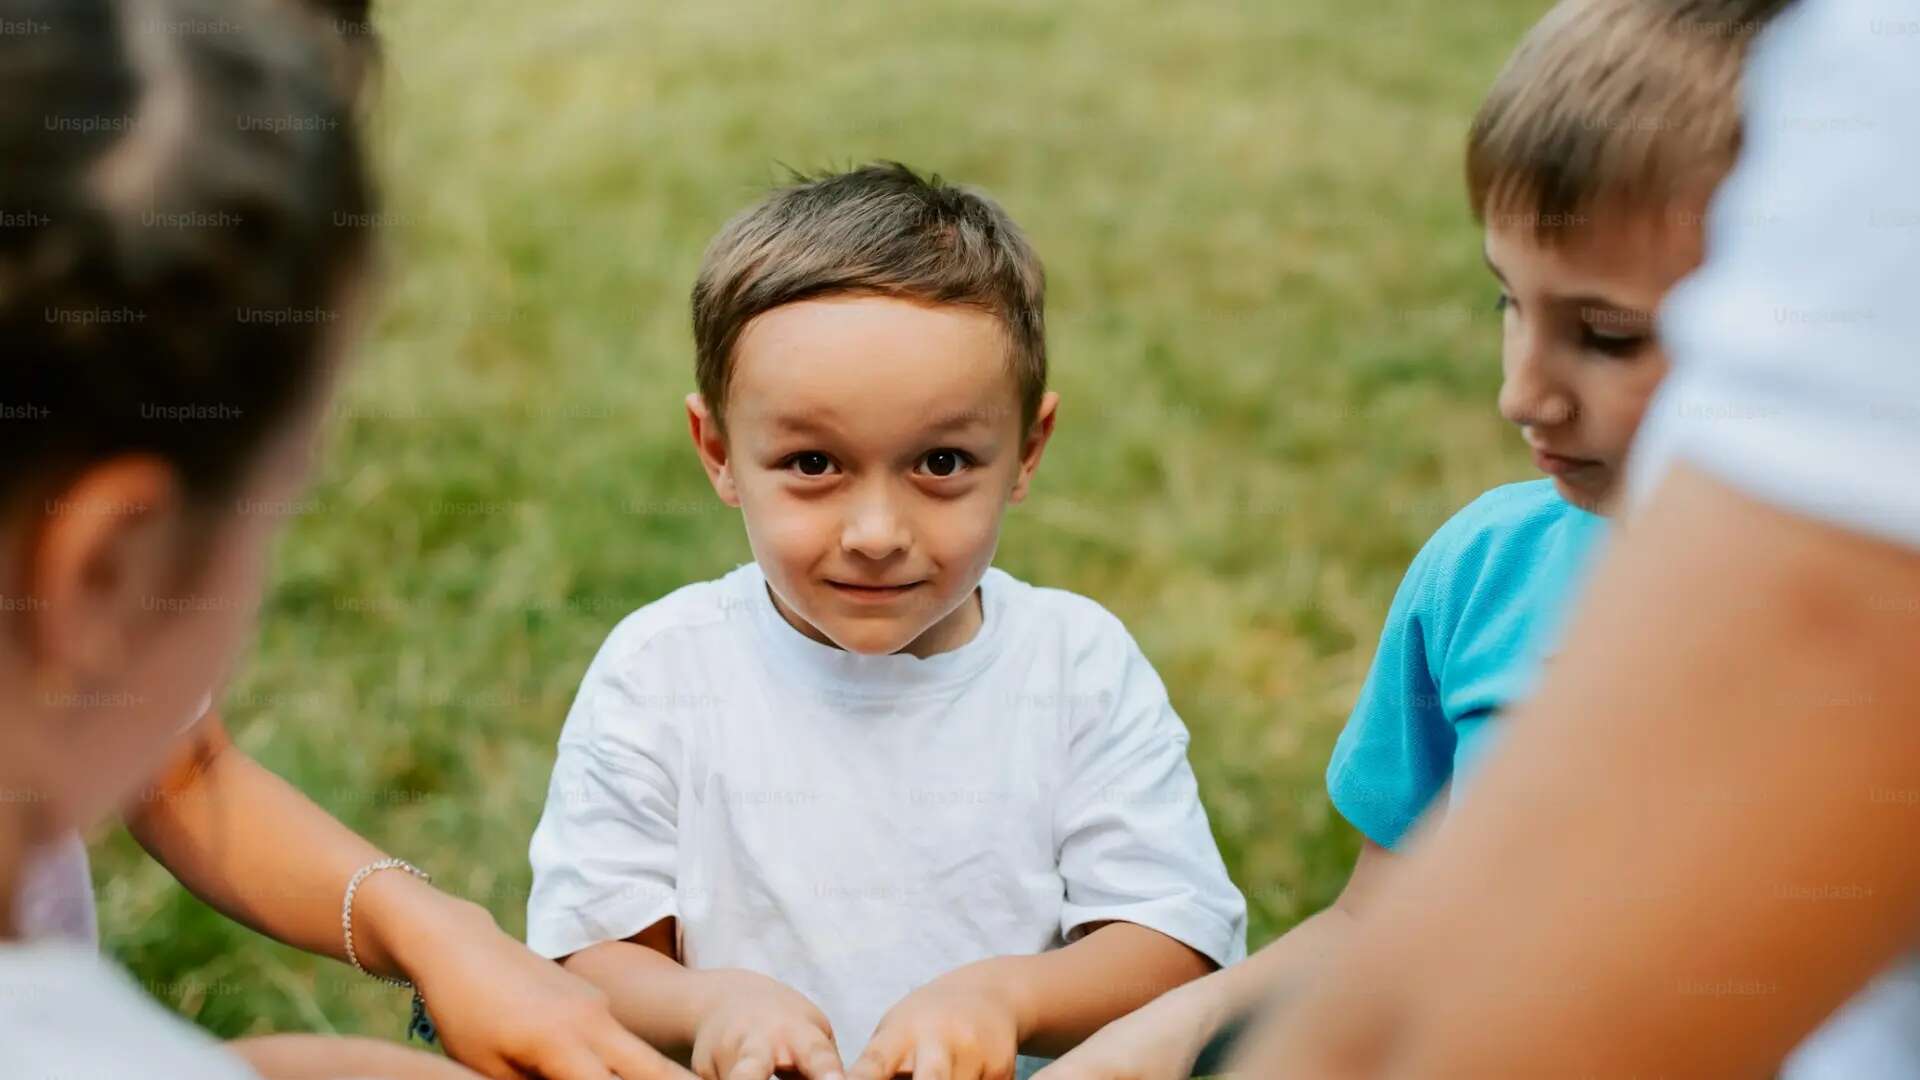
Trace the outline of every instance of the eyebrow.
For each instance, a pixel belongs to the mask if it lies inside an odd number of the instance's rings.
[[[1628,314],[1651,322],[1656,318],[1653,313],[1597,295],[1586,294],[1566,297],[1554,297],[1555,302],[1580,309],[1601,309]],[[1503,274],[1488,252],[1482,249],[1483,261],[1491,273],[1504,285],[1508,284]]]
[[[781,431],[802,434],[837,434],[839,430],[827,414],[805,412],[801,413],[779,413],[769,418],[770,425]],[[938,432],[955,432],[990,425],[992,417],[991,412],[978,409],[959,409],[937,414],[929,422],[927,430]]]
[[[782,430],[803,433],[828,433],[834,431],[834,425],[812,413],[779,413],[770,418],[771,425]]]
[[[940,431],[949,431],[962,430],[987,425],[991,422],[991,410],[976,409],[955,410],[951,412],[935,415],[929,425],[929,430]]]

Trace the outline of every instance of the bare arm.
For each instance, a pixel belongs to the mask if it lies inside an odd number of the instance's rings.
[[[1350,878],[1332,904],[1299,923],[1240,964],[1222,970],[1195,984],[1215,984],[1217,1002],[1214,1027],[1208,1038],[1228,1022],[1249,1012],[1271,998],[1289,996],[1303,989],[1317,974],[1338,960],[1351,941],[1356,923],[1384,880],[1400,861],[1394,852],[1365,839]]]
[[[766,1076],[770,1071],[795,1072],[811,1080],[841,1077],[841,1057],[826,1016],[805,996],[767,976],[745,970],[688,970],[677,960],[675,919],[667,918],[626,940],[600,943],[565,958],[565,968],[601,989],[610,1000],[614,1016],[628,1029],[704,1076]]]
[[[240,1039],[228,1044],[228,1049],[243,1059],[264,1080],[475,1080],[479,1075],[440,1057],[371,1039],[307,1035],[273,1035]]]
[[[1336,962],[1349,946],[1360,913],[1366,908],[1383,878],[1394,870],[1398,859],[1391,851],[1366,840],[1345,887],[1334,903],[1292,928],[1245,961],[1180,987],[1111,1023],[1041,1074],[1047,1080],[1185,1080],[1208,1042],[1234,1022],[1268,1001],[1287,998]]]
[[[599,943],[565,958],[563,967],[607,993],[614,1018],[650,1044],[685,1062],[700,1024],[711,1005],[709,992],[713,980],[684,967],[676,957],[676,922],[669,917],[628,940]]]
[[[1096,926],[1073,944],[1038,955],[998,957],[963,966],[915,990],[890,1009],[847,1076],[851,1080],[885,1080],[904,1072],[932,1077],[1010,1074],[1019,1053],[1047,1056],[1062,1053],[1115,1018],[1210,970],[1213,962],[1177,940],[1137,924],[1112,922]]]
[[[1904,794],[1920,790],[1920,664],[1915,663],[1920,556],[1776,511],[1689,470],[1677,469],[1619,541],[1539,698],[1512,719],[1512,735],[1444,830],[1424,839],[1386,888],[1348,962],[1297,1005],[1275,1039],[1248,1058],[1252,1076],[1557,1074],[1761,1075],[1920,931],[1920,817]]]
[[[1122,921],[1101,925],[1068,946],[1036,955],[995,958],[973,966],[979,976],[988,979],[1014,1001],[1021,1051],[1038,1056],[1055,1056],[1066,1052],[1110,1021],[1169,991],[1216,970],[1211,960],[1182,943],[1155,930]]]
[[[500,931],[486,908],[448,895],[397,869],[368,876],[356,895],[353,918],[357,956],[371,971],[407,978],[420,986],[449,1055],[489,1075],[517,1075],[509,1070],[571,1076],[612,1068],[630,1080],[669,1080],[686,1077],[613,1021],[602,995]],[[194,730],[193,744],[128,814],[128,827],[141,844],[197,897],[253,929],[310,952],[344,960],[341,906],[346,884],[357,869],[383,857],[382,852],[234,746],[217,717],[208,717]]]
[[[211,715],[194,728],[189,745],[127,814],[127,827],[144,848],[198,898],[250,928],[302,950],[345,960],[340,914],[344,888],[355,870],[386,855],[342,824],[292,786],[236,748],[218,716]],[[384,872],[367,878],[355,900],[356,951],[364,965],[383,974],[403,976],[407,967],[395,951],[448,922],[468,927],[492,920],[482,909],[431,889],[403,872]]]

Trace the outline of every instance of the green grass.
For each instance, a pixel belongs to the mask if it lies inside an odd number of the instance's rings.
[[[376,140],[388,184],[390,256],[379,317],[337,409],[322,480],[279,548],[274,587],[227,711],[241,745],[358,829],[523,928],[528,838],[540,811],[558,728],[584,666],[619,616],[682,583],[713,577],[748,557],[738,520],[712,499],[683,433],[680,398],[692,385],[686,294],[705,241],[788,165],[810,169],[891,157],[990,189],[1026,227],[1048,263],[1059,429],[1030,500],[1011,514],[998,563],[1017,576],[1090,594],[1121,615],[1158,666],[1194,735],[1192,756],[1228,865],[1250,899],[1256,945],[1328,902],[1343,882],[1357,839],[1328,807],[1320,777],[1405,564],[1431,529],[1481,490],[1529,473],[1495,410],[1497,324],[1459,176],[1462,139],[1477,98],[1543,0],[1382,1],[924,0],[897,2],[410,0],[385,4],[386,68],[376,95]],[[107,945],[167,1002],[220,1035],[305,1028],[395,1035],[405,997],[253,935],[200,906],[118,832],[96,846]]]

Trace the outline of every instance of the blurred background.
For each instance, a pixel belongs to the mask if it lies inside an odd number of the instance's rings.
[[[1433,528],[1487,487],[1532,476],[1519,442],[1495,414],[1499,322],[1460,180],[1464,135],[1480,95],[1545,0],[1186,0],[679,0],[402,0],[375,6],[385,56],[370,102],[387,196],[378,316],[333,417],[322,478],[288,524],[256,647],[223,705],[240,745],[381,846],[431,869],[442,886],[487,904],[512,933],[524,929],[528,840],[542,806],[556,738],[581,673],[615,621],[680,584],[717,576],[750,557],[737,516],[712,497],[685,436],[681,398],[693,385],[686,299],[704,244],[724,220],[787,174],[891,157],[990,190],[1025,227],[1046,261],[1059,429],[1028,502],[1011,513],[998,564],[1023,579],[1089,594],[1123,618],[1163,676],[1193,735],[1191,757],[1228,866],[1249,898],[1255,947],[1332,899],[1358,844],[1327,802],[1321,776],[1406,563]],[[107,945],[159,998],[223,1037],[290,1028],[398,1036],[407,994],[265,940],[206,909],[116,830],[96,838],[96,874]]]

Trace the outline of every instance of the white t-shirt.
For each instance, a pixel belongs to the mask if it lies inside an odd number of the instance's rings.
[[[1120,621],[1091,600],[989,570],[981,584],[984,624],[972,641],[932,658],[857,655],[810,640],[775,610],[759,567],[749,563],[718,580],[685,587],[623,619],[590,666],[563,730],[545,811],[532,841],[528,944],[553,958],[678,918],[682,959],[693,969],[747,967],[785,982],[823,1009],[848,1060],[859,1054],[885,1011],[912,990],[961,965],[997,955],[1032,955],[1063,944],[1095,921],[1128,921],[1163,932],[1225,966],[1245,956],[1245,905],[1219,857],[1186,755],[1188,736],[1158,677]]]
[[[258,1080],[257,1075],[205,1034],[172,1015],[141,992],[124,973],[108,965],[90,948],[73,942],[47,941],[32,943],[0,943],[0,1077],[17,1080]]]
[[[1804,0],[1778,18],[1753,50],[1745,76],[1745,146],[1738,166],[1717,192],[1707,223],[1707,261],[1669,295],[1660,329],[1675,362],[1634,447],[1635,489],[1643,497],[1676,458],[1773,505],[1875,537],[1920,547],[1920,9],[1910,0]],[[1790,1080],[1920,1076],[1920,960],[1910,960],[1870,984],[1787,1060],[1782,1075]]]

